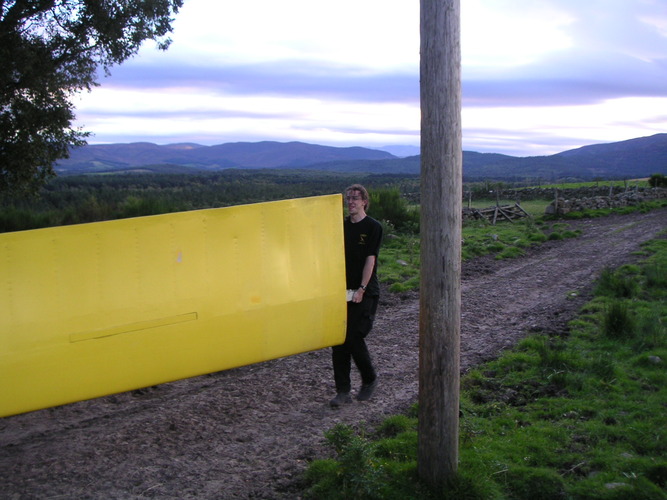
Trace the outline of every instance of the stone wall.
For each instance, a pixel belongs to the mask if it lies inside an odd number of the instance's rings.
[[[643,202],[667,198],[667,189],[663,188],[637,188],[633,189],[624,190],[610,196],[606,195],[580,196],[583,194],[591,194],[578,190],[569,190],[557,193],[557,197],[545,208],[545,215],[562,215],[571,212],[600,209],[614,208],[637,205]]]
[[[572,199],[577,198],[588,198],[602,196],[612,196],[630,191],[647,189],[645,188],[640,188],[635,185],[629,184],[627,188],[619,185],[613,186],[609,186],[601,185],[597,187],[593,186],[577,188],[560,189],[554,188],[538,188],[504,189],[499,194],[499,199],[531,200],[540,199],[554,199],[558,192],[560,197],[564,197]]]

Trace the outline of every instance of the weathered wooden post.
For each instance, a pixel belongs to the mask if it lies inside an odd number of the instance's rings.
[[[440,490],[457,471],[458,453],[460,342],[460,308],[462,189],[460,13],[460,0],[421,0],[420,28],[421,36],[420,92],[421,96],[421,245],[419,404],[418,472],[423,481]]]

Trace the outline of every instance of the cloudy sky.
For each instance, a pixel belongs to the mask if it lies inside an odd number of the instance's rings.
[[[149,141],[157,143],[192,142],[208,145],[242,141],[299,141],[337,146],[419,145],[419,0],[253,0],[231,1],[186,0],[174,24],[173,43],[166,53],[146,45],[137,57],[112,70],[112,76],[101,80],[101,86],[77,99],[77,124],[94,133],[88,143]],[[462,0],[463,112],[463,149],[526,156],[550,154],[594,143],[611,142],[667,132],[667,0]]]

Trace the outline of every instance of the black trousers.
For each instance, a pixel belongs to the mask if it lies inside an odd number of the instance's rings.
[[[347,302],[347,327],[345,343],[332,347],[332,358],[334,373],[334,378],[337,392],[350,392],[351,388],[350,371],[352,359],[361,375],[362,383],[366,384],[375,381],[376,375],[366,343],[365,338],[372,329],[379,300],[379,296],[364,296],[361,303]]]

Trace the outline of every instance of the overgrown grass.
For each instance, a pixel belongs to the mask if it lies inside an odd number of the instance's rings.
[[[549,240],[560,240],[579,237],[582,233],[580,229],[573,230],[567,220],[556,219],[542,215],[547,202],[536,200],[521,206],[533,217],[515,221],[514,223],[502,222],[494,225],[482,220],[464,223],[462,230],[462,257],[464,261],[480,256],[491,255],[498,259],[515,258],[524,255],[527,249]],[[388,284],[391,291],[400,292],[419,289],[419,279],[420,242],[418,234],[408,231],[397,231],[393,225],[384,221],[386,236],[380,256],[379,276],[381,281]],[[588,217],[599,217],[614,214],[626,214],[636,212],[647,212],[651,210],[667,207],[667,199],[653,202],[648,202],[635,206],[612,209],[604,209],[569,213],[564,219],[576,219]],[[659,279],[659,274],[653,273]]]
[[[385,226],[385,236],[379,258],[378,275],[380,281],[390,285],[390,290],[394,292],[400,292],[417,289],[419,285],[420,253],[420,241],[418,235],[393,232]]]
[[[326,435],[336,458],[313,461],[307,473],[309,498],[326,499],[539,499],[606,500],[667,498],[667,269],[667,238],[643,245],[644,260],[639,264],[605,271],[598,282],[595,297],[571,323],[568,337],[533,336],[520,342],[515,349],[467,374],[462,380],[460,431],[459,470],[444,495],[437,496],[428,491],[417,479],[417,429],[416,408],[408,415],[392,416],[372,432],[339,425]]]
[[[567,212],[569,213],[561,215],[558,217],[568,220],[573,220],[608,216],[613,213],[622,214],[628,214],[638,212],[645,213],[653,209],[667,207],[667,200],[658,200],[654,201],[649,201],[640,203],[636,205],[631,205],[617,208],[595,209],[588,209],[580,211]]]
[[[465,223],[462,229],[462,259],[466,260],[485,255],[494,255],[496,259],[516,258],[524,255],[527,249],[540,244],[548,240],[578,237],[582,232],[570,230],[568,223],[544,221],[540,218],[527,218],[513,223],[501,223],[493,225],[485,221],[477,221]],[[395,231],[393,225],[385,223],[385,238],[379,260],[379,277],[382,282],[389,284],[391,292],[399,292],[418,289],[419,283],[420,244],[419,236],[413,233]]]
[[[552,200],[544,200],[538,199],[536,200],[523,200],[519,203],[522,209],[533,217],[538,217],[544,214],[546,207],[550,204]],[[472,206],[477,209],[490,208],[495,207],[497,204],[501,206],[514,206],[517,201],[510,199],[501,199],[496,202],[495,200],[481,198],[473,201]],[[465,202],[463,206],[467,206],[467,202]]]
[[[574,189],[593,187],[609,187],[611,186],[625,188],[629,187],[632,188],[637,187],[644,188],[649,187],[648,178],[643,179],[623,180],[605,180],[582,182],[541,185],[542,188]]]

